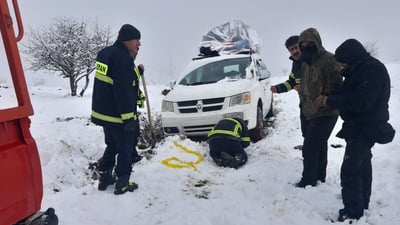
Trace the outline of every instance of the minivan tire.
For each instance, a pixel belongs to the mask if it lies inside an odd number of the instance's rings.
[[[265,136],[264,129],[264,125],[262,108],[261,106],[257,106],[257,120],[256,127],[250,130],[250,138],[252,142],[256,142],[264,138]]]

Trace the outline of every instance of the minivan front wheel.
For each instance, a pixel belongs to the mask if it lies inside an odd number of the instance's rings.
[[[264,129],[264,125],[262,108],[261,106],[257,106],[257,118],[256,127],[250,130],[250,138],[252,142],[256,142],[264,138],[265,136]]]

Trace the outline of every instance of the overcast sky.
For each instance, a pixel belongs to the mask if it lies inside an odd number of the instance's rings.
[[[20,8],[25,29],[49,25],[55,17],[69,17],[111,26],[115,35],[122,24],[129,23],[135,26],[142,32],[142,46],[136,63],[144,63],[150,76],[162,76],[162,80],[173,80],[183,68],[198,52],[198,46],[203,34],[213,27],[235,19],[241,20],[257,31],[259,36],[262,40],[262,55],[273,74],[282,76],[284,69],[289,69],[291,65],[288,59],[288,53],[284,46],[284,42],[288,36],[299,33],[310,26],[319,29],[323,44],[327,50],[333,52],[339,44],[348,38],[358,38],[362,43],[375,42],[378,49],[378,57],[385,63],[400,61],[400,46],[398,42],[400,31],[398,24],[400,20],[399,10],[400,4],[398,0],[305,0],[301,1],[285,0],[274,1],[258,0],[235,1],[229,0],[143,0],[139,1],[127,0],[108,1],[104,0],[70,0],[66,1],[40,0],[31,1],[19,0]]]

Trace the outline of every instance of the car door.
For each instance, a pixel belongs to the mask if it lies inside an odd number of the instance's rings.
[[[261,58],[257,58],[259,59],[256,59],[256,74],[258,82],[260,82],[262,88],[263,93],[261,98],[263,103],[263,111],[264,117],[270,111],[272,102],[272,92],[270,91],[271,81],[271,74],[267,67]]]

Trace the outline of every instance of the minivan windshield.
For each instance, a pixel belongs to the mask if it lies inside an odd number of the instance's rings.
[[[210,63],[197,68],[184,77],[178,84],[185,85],[199,85],[204,84],[215,83],[221,80],[226,78],[233,79],[244,79],[246,76],[246,69],[250,64],[251,60],[250,57],[227,59],[215,62]]]

